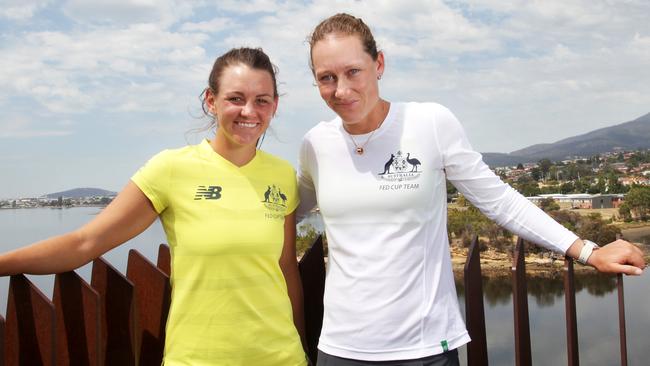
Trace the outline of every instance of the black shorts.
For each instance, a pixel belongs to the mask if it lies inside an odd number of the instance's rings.
[[[339,357],[327,354],[319,350],[318,355],[317,366],[402,366],[459,366],[458,351],[455,349],[440,354],[417,359],[382,361],[371,361],[357,360]]]

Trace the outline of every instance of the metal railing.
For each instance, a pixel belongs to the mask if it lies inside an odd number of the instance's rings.
[[[135,250],[129,252],[126,277],[100,257],[93,262],[91,284],[87,283],[73,271],[56,275],[52,301],[23,275],[12,276],[9,285],[6,320],[0,317],[0,366],[35,365],[160,365],[163,353],[166,321],[170,303],[170,255],[168,245],[160,244],[156,266]],[[476,237],[470,246],[464,269],[466,323],[472,340],[467,346],[467,365],[488,365],[488,356],[479,249]],[[308,356],[315,361],[317,352],[316,348],[322,324],[325,269],[322,240],[320,236],[298,263],[303,285]],[[516,245],[512,268],[513,308],[515,343],[515,365],[532,365],[523,240],[519,240]],[[564,267],[565,305],[568,365],[579,365],[573,261],[566,257]],[[622,276],[618,276],[618,286],[621,365],[627,365],[627,358]]]

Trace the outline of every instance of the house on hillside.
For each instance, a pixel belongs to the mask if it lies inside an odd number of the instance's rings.
[[[620,177],[619,176],[618,181],[621,185],[625,186],[636,185],[650,185],[650,177],[645,175],[643,176],[638,176]]]
[[[624,200],[624,194],[561,194],[557,194],[545,194],[537,196],[526,197],[532,202],[539,206],[541,201],[544,199],[551,198],[556,202],[557,202],[561,209],[589,209],[612,208],[618,208]]]

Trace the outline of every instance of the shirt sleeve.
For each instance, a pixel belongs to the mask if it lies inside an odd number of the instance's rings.
[[[289,190],[290,196],[288,200],[287,209],[287,213],[291,213],[295,211],[301,201],[298,190],[295,170],[291,167],[290,172],[291,176]]]
[[[300,197],[300,204],[297,209],[296,221],[299,222],[307,216],[311,210],[317,206],[317,197],[311,171],[315,168],[315,156],[311,145],[308,140],[308,136],[305,136],[300,147],[297,178],[298,182],[298,189]]]
[[[493,173],[483,161],[481,154],[473,150],[460,123],[448,109],[441,107],[436,113],[435,129],[447,179],[474,205],[488,217],[498,224],[526,240],[537,244],[554,251],[564,253],[578,237],[556,221]]]
[[[132,176],[131,179],[152,203],[157,213],[162,213],[169,204],[168,194],[170,183],[171,162],[167,151],[163,151],[153,157]]]

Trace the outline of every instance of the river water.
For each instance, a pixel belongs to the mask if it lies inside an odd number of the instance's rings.
[[[615,277],[599,275],[584,275],[576,278],[576,295],[580,360],[583,365],[612,365],[619,364],[618,322],[616,286]],[[533,364],[553,366],[567,364],[563,288],[562,279],[538,279],[528,278],[528,297],[533,357]],[[53,235],[63,234],[82,225],[90,220],[99,212],[100,208],[85,207],[65,209],[38,208],[34,209],[0,209],[0,251],[7,251]],[[489,361],[490,365],[514,365],[514,336],[511,283],[509,278],[499,279],[484,278],[483,282]],[[625,277],[625,292],[629,365],[646,365],[650,359],[650,338],[647,333],[650,328],[650,276],[646,273],[641,277]],[[129,249],[136,249],[155,263],[159,244],[166,241],[161,225],[157,220],[152,226],[139,236],[103,256],[124,274]],[[47,296],[51,297],[53,285],[53,276],[28,276]],[[0,278],[0,314],[5,315],[8,278]],[[90,281],[91,265],[76,270],[86,281]],[[632,240],[650,244],[650,235],[639,234]],[[460,305],[464,307],[464,290],[461,282],[457,285]],[[307,222],[318,229],[322,228],[318,218],[310,217]],[[460,350],[461,364],[465,364],[465,347]]]

